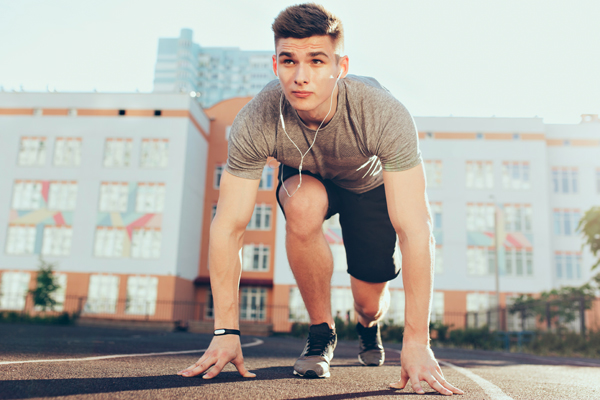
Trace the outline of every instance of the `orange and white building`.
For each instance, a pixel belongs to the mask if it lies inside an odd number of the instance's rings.
[[[61,298],[81,298],[76,306],[64,301],[66,309],[80,311],[90,317],[169,320],[211,320],[213,316],[208,259],[209,226],[217,203],[220,178],[227,159],[227,137],[234,117],[251,98],[232,98],[204,110],[188,94],[0,93],[0,198],[0,310],[28,308],[26,290],[34,287],[39,255],[58,265]],[[501,305],[507,305],[516,293],[535,293],[565,285],[580,285],[589,279],[593,257],[574,230],[583,212],[600,202],[600,127],[597,116],[585,115],[580,124],[551,125],[538,118],[504,118],[416,117],[428,182],[428,191],[437,245],[432,319],[462,326],[465,312],[479,313],[496,306],[494,271],[498,260]],[[275,331],[288,331],[293,321],[308,321],[285,254],[285,221],[275,199],[278,162],[269,159],[263,173],[254,214],[246,232],[241,253],[240,314],[243,320],[270,323]],[[323,226],[334,257],[334,275],[332,279],[332,312],[343,318],[353,318],[353,304],[339,225],[335,216]],[[392,304],[387,318],[403,324],[404,302],[401,276],[391,283]]]

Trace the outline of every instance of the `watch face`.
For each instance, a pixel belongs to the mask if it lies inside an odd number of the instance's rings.
[[[215,336],[216,335],[220,335],[225,333],[225,329],[218,329],[214,331]]]

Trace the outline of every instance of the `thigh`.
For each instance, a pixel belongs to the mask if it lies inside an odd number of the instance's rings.
[[[400,271],[401,266],[395,264],[393,256],[396,246],[396,233],[392,225],[387,208],[384,184],[370,191],[359,195],[347,191],[342,197],[342,202],[340,210],[340,222],[347,259],[348,267],[348,273],[355,278],[365,282],[378,283],[386,282],[396,278]]]
[[[310,206],[313,208],[321,207],[321,204],[315,204],[315,191],[319,191],[322,185],[324,191],[323,195],[326,200],[326,204],[324,210],[324,220],[328,219],[339,211],[340,197],[336,186],[328,180],[324,180],[321,176],[305,171],[302,172],[302,181],[301,188],[296,192],[299,181],[299,173],[298,169],[292,168],[280,163],[278,174],[279,182],[276,191],[276,196],[279,206],[287,220],[285,209],[286,203],[295,197],[299,200],[304,196],[306,192],[311,192],[311,202]],[[314,185],[320,183],[321,186]],[[305,192],[301,192],[304,187]]]

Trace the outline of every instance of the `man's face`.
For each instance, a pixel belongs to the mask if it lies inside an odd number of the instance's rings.
[[[347,57],[343,57],[338,65],[333,41],[328,35],[323,36],[314,36],[302,39],[292,38],[278,39],[276,47],[276,53],[273,57],[273,69],[278,76],[285,95],[292,106],[299,112],[309,112],[313,111],[319,113],[322,109],[329,110],[329,100],[335,85],[336,79],[344,66],[344,74],[347,70]]]

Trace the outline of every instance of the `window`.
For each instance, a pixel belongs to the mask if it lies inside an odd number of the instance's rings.
[[[105,143],[104,166],[106,167],[113,168],[128,167],[131,161],[132,139],[114,138],[107,138]]]
[[[15,180],[14,186],[12,204],[12,208],[16,210],[34,210],[42,208],[44,204],[42,195],[43,181]]]
[[[49,189],[48,208],[51,210],[59,210],[64,211],[71,210],[75,210],[76,206],[78,187],[77,182],[73,181],[72,182],[60,181],[50,182]]]
[[[257,287],[243,287],[240,292],[241,297],[240,314],[240,320],[255,320],[264,321],[266,318],[266,289]]]
[[[330,243],[329,246],[332,253],[333,260],[334,266],[334,272],[343,272],[347,271],[347,263],[346,252],[343,243]]]
[[[443,322],[444,316],[444,292],[435,291],[433,292],[432,301],[431,313],[430,318],[431,322]]]
[[[272,190],[273,188],[273,184],[274,170],[268,166],[263,168],[261,179],[259,183],[259,190]]]
[[[91,275],[90,277],[87,301],[84,308],[84,313],[115,313],[118,299],[119,285],[119,276],[113,275]]]
[[[430,208],[432,216],[433,223],[434,229],[442,229],[442,203],[440,202],[433,202],[431,203],[430,204]]]
[[[528,233],[532,231],[532,219],[533,211],[530,204],[504,204],[504,208],[505,230],[508,232],[524,232]]]
[[[485,189],[493,189],[493,165],[491,161],[466,161],[466,188]]]
[[[427,184],[428,187],[433,188],[440,188],[442,185],[442,167],[443,165],[441,160],[425,160],[425,169]]]
[[[291,287],[289,294],[289,321],[294,322],[310,322],[309,316],[299,290],[297,287]]]
[[[162,213],[164,209],[164,206],[166,190],[164,183],[138,183],[136,202],[136,212],[141,213]]]
[[[214,317],[214,305],[212,293],[210,288],[208,288],[207,293],[207,299],[205,315],[207,319],[213,319]]]
[[[385,320],[391,320],[394,325],[404,325],[405,321],[405,295],[404,290],[390,289],[390,303],[388,312],[385,317]]]
[[[158,281],[158,277],[142,276],[129,276],[127,282],[127,300],[125,313],[129,314],[140,315],[154,315],[156,307]]]
[[[18,157],[18,165],[23,166],[41,166],[45,165],[46,155],[46,137],[22,137],[21,139]]]
[[[441,245],[436,245],[435,252],[435,257],[434,270],[435,274],[440,274],[444,272],[443,265],[443,250]]]
[[[491,247],[473,246],[468,246],[467,251],[467,275],[482,276],[493,274],[495,273],[495,248]]]
[[[491,203],[467,203],[467,216],[466,223],[468,231],[483,232],[491,232],[495,231],[495,227],[494,223],[495,219],[495,206]]]
[[[555,259],[556,275],[558,279],[582,279],[582,254],[577,252],[578,253],[566,252],[567,253],[559,252],[555,252]]]
[[[352,293],[351,287],[331,287],[331,309],[333,317],[337,317],[348,322],[353,321],[355,316],[354,299]]]
[[[126,212],[128,205],[129,187],[127,182],[102,182],[100,189],[99,211],[104,212]]]
[[[272,209],[270,205],[262,204],[255,206],[253,214],[249,223],[247,227],[248,230],[269,230],[271,227],[271,219]]]
[[[213,220],[216,214],[217,210],[217,204],[213,204],[212,206],[211,215],[211,221]]]
[[[42,254],[49,256],[67,256],[70,254],[72,238],[72,227],[63,225],[61,226],[45,226],[43,231]]]
[[[10,224],[8,230],[6,249],[6,254],[13,255],[25,255],[34,253],[36,238],[36,229],[35,225],[20,225]]]
[[[30,279],[30,274],[25,272],[4,272],[2,275],[2,279],[0,287],[0,309],[5,310],[24,310]]]
[[[530,166],[528,162],[524,161],[515,161],[511,162],[505,161],[502,165],[502,180],[504,189],[515,190],[525,190],[530,189],[531,185],[530,178]]]
[[[250,244],[243,246],[242,257],[242,266],[243,270],[248,271],[267,271],[269,268],[269,247],[262,244]]]
[[[580,210],[576,209],[553,209],[554,231],[555,235],[562,236],[575,236],[577,233],[577,229],[579,222],[581,218]]]
[[[96,257],[111,258],[118,258],[125,257],[124,252],[125,248],[124,244],[126,239],[126,230],[122,227],[97,227],[96,230],[95,244],[94,253]]]
[[[80,165],[81,161],[82,138],[66,138],[58,137],[55,142],[54,163],[55,166],[63,166],[67,167]]]
[[[578,193],[579,182],[578,181],[578,169],[575,167],[552,167],[553,193]]]
[[[514,276],[520,277],[525,276],[533,276],[533,248],[523,248],[505,247],[505,275]]]
[[[166,168],[168,164],[168,151],[169,139],[142,139],[142,149],[141,153],[140,166],[146,168]]]
[[[215,189],[219,189],[220,187],[220,183],[222,175],[226,165],[224,164],[219,164],[215,167],[214,176],[214,183],[213,188]]]
[[[160,258],[160,253],[162,234],[160,228],[138,228],[133,230],[132,236],[131,255],[133,258],[156,259]]]
[[[496,326],[498,314],[493,312],[489,314],[491,321],[488,321],[488,316],[487,311],[497,307],[497,296],[486,293],[467,293],[467,310],[468,316],[467,325],[470,327],[481,327],[485,325]]]

